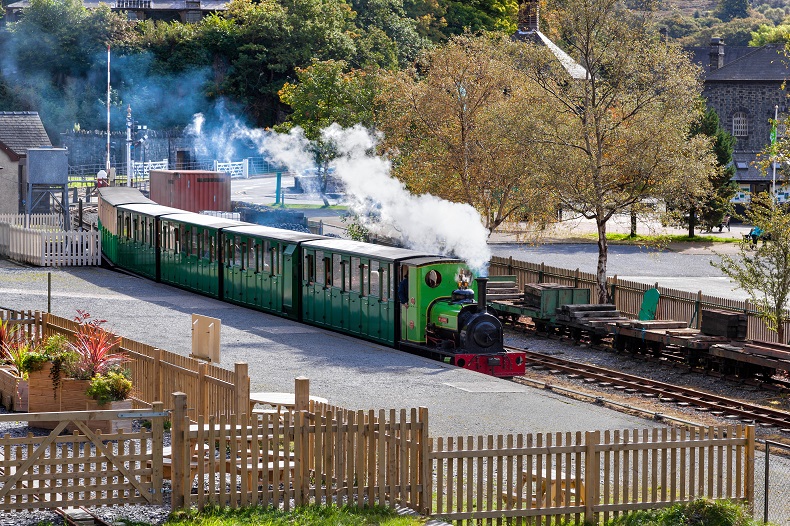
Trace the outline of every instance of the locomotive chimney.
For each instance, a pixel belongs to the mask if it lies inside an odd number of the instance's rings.
[[[478,277],[476,279],[478,291],[478,312],[486,312],[487,308],[487,297],[486,290],[487,286],[488,278],[484,277]]]

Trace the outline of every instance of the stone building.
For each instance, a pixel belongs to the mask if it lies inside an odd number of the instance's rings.
[[[117,0],[111,1],[83,0],[84,6],[88,9],[96,9],[100,3],[106,3],[112,10],[126,13],[127,18],[131,20],[143,20],[178,21],[186,23],[196,23],[209,14],[227,10],[227,0],[172,0],[168,1],[148,0]],[[30,5],[30,0],[19,0],[6,5],[6,21],[11,22],[18,21],[22,12]]]
[[[723,39],[713,38],[709,47],[687,48],[693,54],[693,60],[703,68],[703,95],[709,107],[713,108],[718,114],[723,128],[733,135],[736,140],[733,158],[736,169],[735,180],[742,189],[735,199],[735,203],[748,201],[747,192],[769,191],[772,183],[772,169],[765,175],[755,163],[758,154],[770,144],[771,121],[777,110],[780,121],[788,116],[788,93],[783,85],[790,72],[790,64],[783,54],[783,46],[778,44],[759,47],[733,46],[725,47]],[[780,182],[787,179],[787,168],[777,165],[777,188],[780,202],[788,200],[789,189],[781,186]],[[784,130],[780,127],[780,135]]]
[[[0,214],[17,214],[22,209],[20,188],[23,187],[26,175],[27,149],[52,145],[37,112],[0,112]]]

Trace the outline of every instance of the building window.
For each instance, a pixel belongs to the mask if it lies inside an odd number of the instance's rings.
[[[746,115],[744,112],[738,112],[733,115],[732,127],[733,125],[733,136],[739,137],[743,137],[748,136],[748,123]]]

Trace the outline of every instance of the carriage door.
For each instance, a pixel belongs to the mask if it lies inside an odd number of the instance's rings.
[[[288,317],[296,319],[299,311],[299,286],[298,263],[296,245],[291,244],[286,246],[283,251],[282,280],[282,310]]]
[[[348,293],[348,330],[355,334],[364,334],[368,331],[364,329],[362,321],[362,306],[361,301],[363,297],[363,285],[364,281],[362,276],[363,268],[360,257],[352,256],[347,269],[349,286]]]

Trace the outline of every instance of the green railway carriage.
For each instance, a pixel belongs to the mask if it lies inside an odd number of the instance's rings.
[[[179,214],[188,215],[181,210],[154,204],[129,204],[116,207],[117,234],[116,238],[117,250],[117,259],[116,264],[138,274],[155,280],[159,280],[159,269],[158,224],[159,218],[165,215]]]
[[[396,292],[398,283],[397,278],[401,261],[425,255],[411,250],[338,239],[324,239],[302,243],[303,291],[302,319],[306,322],[330,328],[377,342],[393,345],[398,341],[399,335],[397,329],[400,316]]]
[[[179,213],[160,217],[160,269],[159,278],[161,282],[166,283],[216,298],[221,298],[220,289],[221,277],[222,245],[220,229],[248,225],[244,222],[191,213]]]
[[[222,229],[223,257],[222,280],[222,296],[225,300],[274,314],[283,315],[292,319],[299,319],[301,311],[301,273],[299,243],[311,240],[324,239],[323,236],[256,225],[246,225]]]
[[[105,257],[113,264],[118,264],[118,228],[117,207],[121,205],[134,204],[157,204],[144,196],[136,188],[122,187],[106,187],[99,189],[99,207],[98,228],[101,238],[102,251]]]

